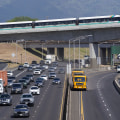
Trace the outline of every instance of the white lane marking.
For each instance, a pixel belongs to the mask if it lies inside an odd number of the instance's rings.
[[[23,73],[27,71],[25,70],[21,72],[16,75],[16,77],[17,77]]]
[[[107,104],[106,104],[102,94],[100,83],[102,83],[102,80],[106,77],[110,75],[114,74],[116,73],[111,73],[113,74],[109,74],[105,76],[104,76],[98,80],[97,85],[98,95],[100,96],[101,100],[104,105],[105,109],[108,113],[108,115],[110,118],[111,120],[112,118],[112,114],[111,114],[109,109],[108,108]]]

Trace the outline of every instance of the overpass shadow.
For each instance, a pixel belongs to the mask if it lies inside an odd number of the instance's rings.
[[[26,48],[27,51],[41,58],[42,58],[42,54],[36,51],[35,51],[31,48]],[[43,59],[45,59],[45,57],[47,56],[43,55]]]
[[[47,54],[47,50],[43,49],[42,51],[42,48],[37,48],[35,49],[41,52],[43,51],[43,54],[47,55],[45,54]]]

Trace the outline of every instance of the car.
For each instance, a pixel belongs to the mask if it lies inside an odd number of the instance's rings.
[[[29,72],[33,71],[33,68],[31,66],[27,68],[28,73]]]
[[[41,60],[40,63],[41,65],[45,64],[44,60]]]
[[[35,69],[33,72],[34,75],[38,75],[36,74],[40,75],[41,73],[41,69]]]
[[[13,72],[11,71],[7,71],[7,76],[13,76]]]
[[[35,81],[35,86],[42,87],[44,86],[44,79],[42,78],[37,78]]]
[[[44,69],[48,69],[48,65],[44,65],[42,66]]]
[[[52,65],[52,67],[50,68],[57,69],[57,66],[56,65]]]
[[[40,66],[40,64],[36,64],[36,68],[39,68]]]
[[[61,84],[61,82],[60,78],[54,78],[52,82],[52,84]]]
[[[37,64],[37,61],[34,60],[33,62],[32,60],[32,64]]]
[[[37,86],[31,86],[29,90],[29,93],[32,94],[38,94],[39,96],[40,92],[40,88]]]
[[[11,94],[14,93],[22,93],[23,91],[23,85],[20,83],[13,83],[11,87]]]
[[[10,76],[9,75],[8,80],[12,80],[14,83],[17,82],[16,77],[12,76]]]
[[[62,68],[61,67],[58,71],[59,74],[64,74],[65,72],[66,71]]]
[[[0,84],[0,94],[4,92],[4,88],[2,84]]]
[[[23,65],[19,65],[18,68],[18,70],[24,70],[24,69]]]
[[[49,80],[50,79],[56,78],[56,73],[54,72],[50,72],[48,78],[49,76]]]
[[[43,74],[45,75],[42,75],[39,77],[45,79],[43,80],[48,80],[48,79],[47,75]]]
[[[30,81],[34,82],[34,78],[33,74],[28,74],[25,76],[30,78]]]
[[[29,63],[25,62],[23,65],[23,67],[28,68],[30,66]]]
[[[10,94],[6,93],[2,93],[1,95],[0,93],[0,105],[12,105],[12,96]]]
[[[120,59],[120,54],[118,54],[117,57],[117,59]]]
[[[23,88],[27,88],[27,81],[24,79],[19,79],[21,80],[17,81],[23,85]]]
[[[34,96],[30,93],[25,93],[21,95],[20,100],[20,104],[25,104],[34,106]]]
[[[13,116],[16,117],[29,117],[29,107],[25,104],[19,104],[14,107]]]
[[[58,62],[56,61],[55,61],[51,63],[53,64],[51,65],[55,65],[58,66]]]
[[[23,80],[24,78],[29,86],[30,83],[30,78],[25,76],[26,77],[22,77]]]
[[[117,65],[117,71],[119,74],[120,70],[120,65]]]
[[[31,64],[30,67],[33,67],[31,68],[36,69],[36,64]]]
[[[8,85],[6,86],[11,87],[13,83],[13,80],[12,79],[8,79]]]
[[[55,72],[55,69],[52,67],[51,66],[48,70],[48,72]]]

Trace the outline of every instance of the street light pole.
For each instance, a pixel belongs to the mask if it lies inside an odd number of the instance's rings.
[[[17,47],[17,39],[16,42],[16,65],[17,63],[17,50],[18,52]]]
[[[79,39],[79,70],[80,68],[80,37]]]
[[[42,61],[43,59],[43,43],[42,45]]]

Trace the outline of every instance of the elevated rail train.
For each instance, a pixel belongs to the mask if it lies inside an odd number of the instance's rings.
[[[61,19],[57,19],[43,20],[30,21],[18,22],[10,22],[0,23],[0,29],[13,28],[20,28],[24,27],[35,28],[39,26],[51,26],[66,25],[77,25],[93,23],[97,23],[110,22],[119,22],[120,20],[120,15],[113,15],[109,16],[102,16],[88,17],[72,18]]]

